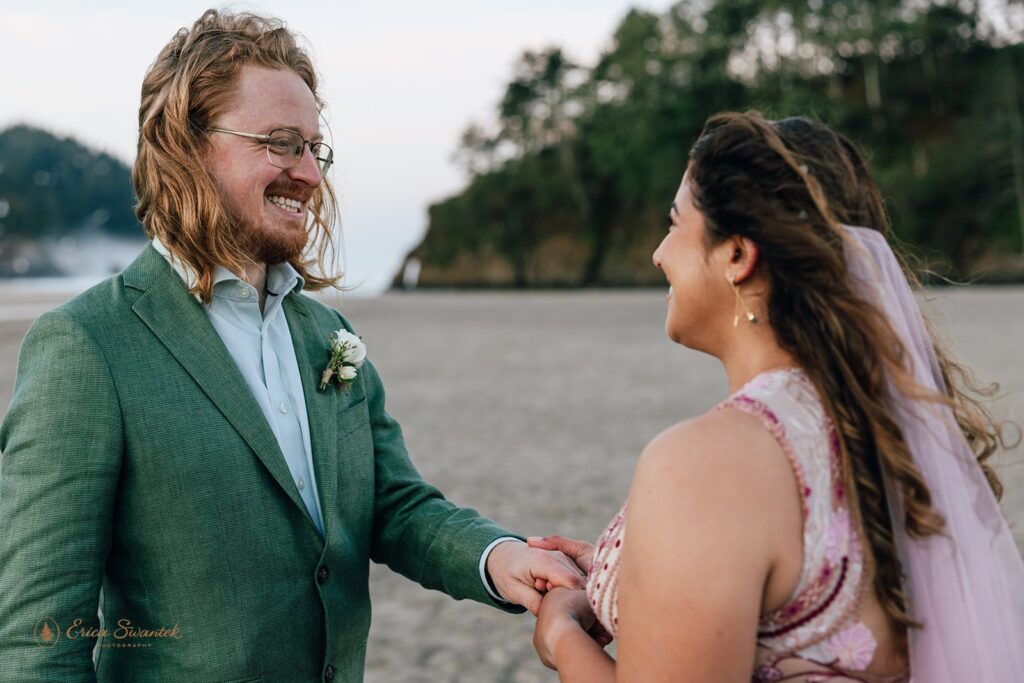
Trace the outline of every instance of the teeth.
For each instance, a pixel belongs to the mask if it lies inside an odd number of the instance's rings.
[[[302,203],[296,200],[276,195],[267,196],[268,201],[282,207],[287,208],[296,212],[300,212],[302,207]]]

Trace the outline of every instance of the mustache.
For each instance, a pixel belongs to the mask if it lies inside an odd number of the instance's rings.
[[[277,181],[268,186],[264,195],[278,195],[299,201],[305,203],[313,199],[317,192],[316,189],[297,183]]]

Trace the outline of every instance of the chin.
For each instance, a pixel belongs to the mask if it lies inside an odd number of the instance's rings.
[[[258,260],[272,265],[294,260],[301,256],[306,247],[307,236],[304,230],[297,238],[291,239],[275,237],[265,238],[254,244],[252,250],[254,255]]]
[[[672,322],[671,320],[667,320],[665,326],[666,335],[673,343],[682,344],[681,337],[677,328]]]
[[[699,342],[693,333],[698,331],[690,328],[676,320],[668,319],[666,322],[665,328],[666,334],[670,341],[690,349],[701,350]]]
[[[265,224],[249,230],[242,235],[245,250],[255,261],[273,265],[297,259],[305,251],[309,237],[302,222],[284,227],[279,225],[269,226]]]

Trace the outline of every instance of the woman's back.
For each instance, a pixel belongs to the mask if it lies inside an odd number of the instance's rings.
[[[754,676],[755,681],[772,681],[789,674],[844,673],[862,678],[868,671],[895,681],[905,679],[906,662],[901,640],[873,594],[869,569],[846,490],[836,435],[811,381],[801,369],[785,369],[760,374],[717,407],[731,409],[755,418],[771,434],[788,461],[796,481],[802,519],[802,537],[789,529],[780,532],[794,535],[785,546],[791,555],[780,562],[773,581],[766,581],[765,607],[758,625],[758,643]],[[599,542],[588,590],[596,613],[610,633],[617,632],[618,568],[625,536],[624,512],[617,516]],[[771,457],[771,453],[751,453],[756,457]]]

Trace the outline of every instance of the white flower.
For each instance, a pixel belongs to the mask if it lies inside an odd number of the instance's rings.
[[[356,367],[360,367],[366,356],[366,347],[362,340],[357,336],[342,328],[335,332],[332,346],[335,351],[343,351],[343,359],[345,363],[350,363]]]
[[[337,381],[343,388],[347,388],[357,376],[357,371],[363,363],[366,357],[366,346],[360,338],[343,328],[332,333],[328,340],[330,344],[328,363],[321,376],[318,389],[323,392],[333,379]]]

